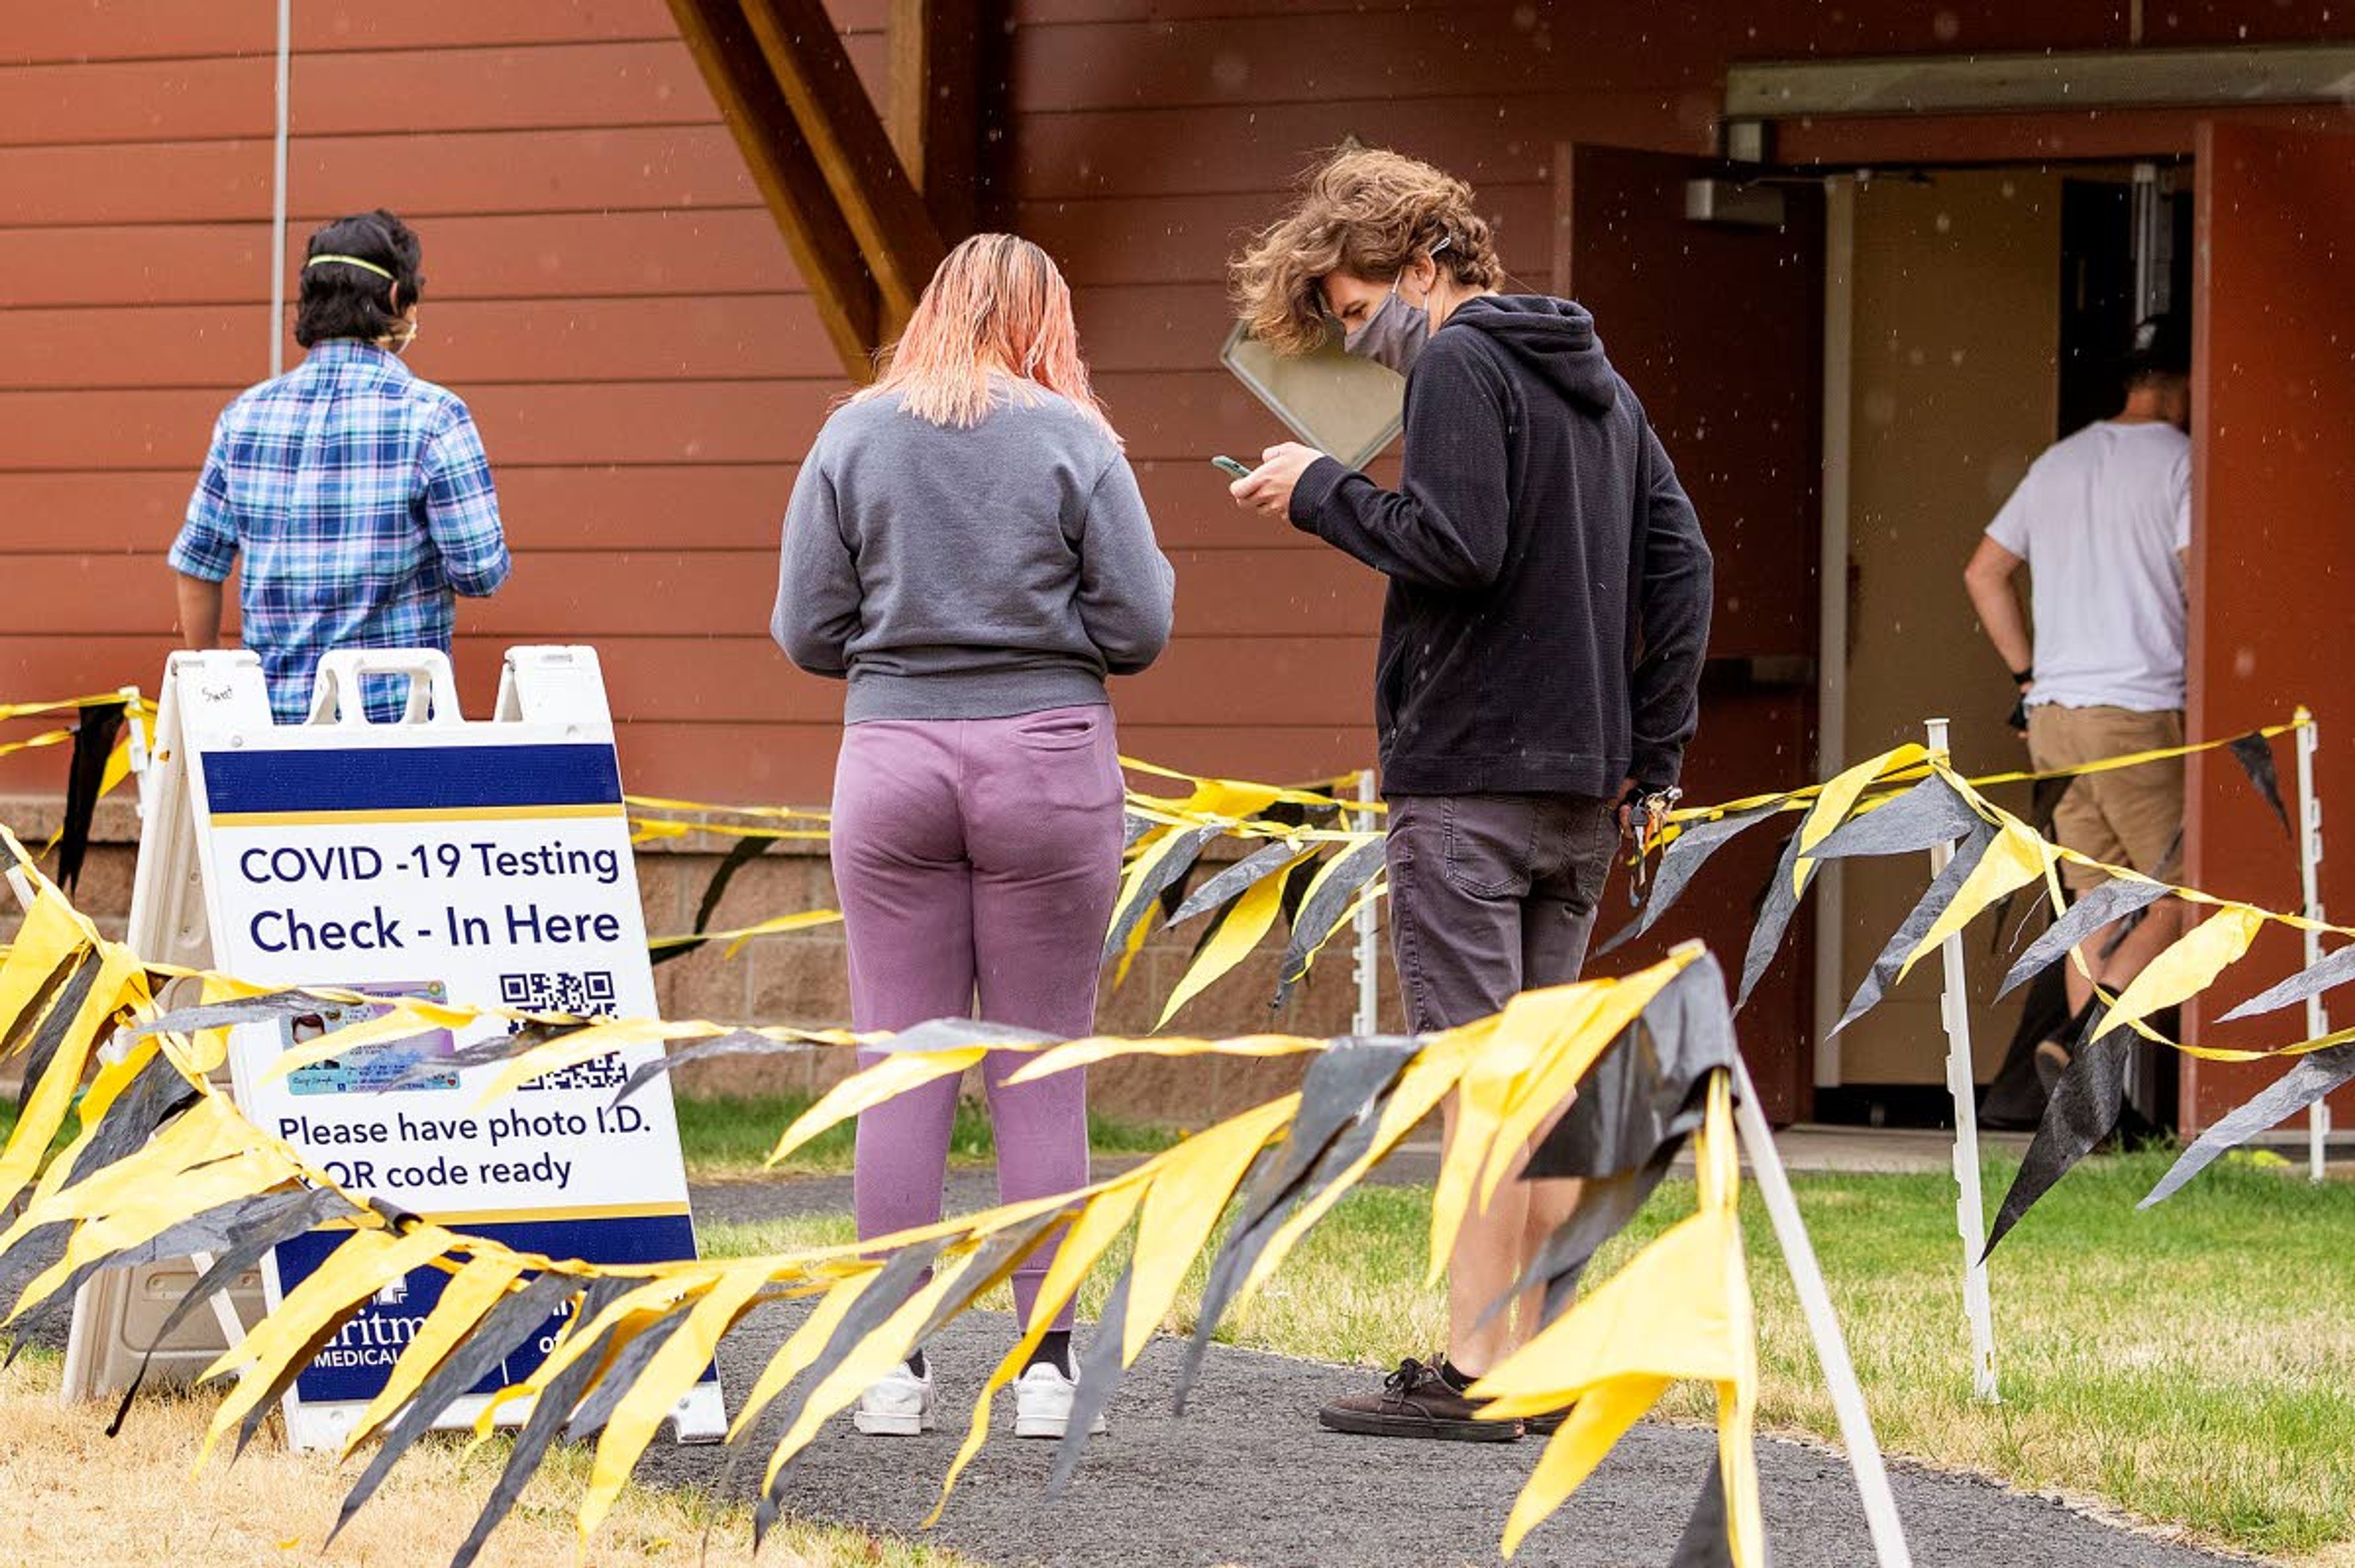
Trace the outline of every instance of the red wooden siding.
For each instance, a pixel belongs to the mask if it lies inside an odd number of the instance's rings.
[[[294,246],[320,219],[381,202],[419,221],[431,285],[415,365],[470,400],[496,466],[519,569],[506,593],[462,614],[465,693],[486,702],[499,645],[526,637],[591,641],[604,652],[635,784],[672,793],[813,800],[826,791],[837,690],[789,669],[762,638],[775,529],[802,452],[842,381],[798,278],[661,0],[308,0],[298,8],[290,199]],[[1166,665],[1118,694],[1131,750],[1203,769],[1305,777],[1364,762],[1377,581],[1292,532],[1234,513],[1203,457],[1252,452],[1282,432],[1213,361],[1227,324],[1221,264],[1314,151],[1350,135],[1427,155],[1474,180],[1518,278],[1547,287],[1556,218],[1551,149],[1561,141],[1706,152],[1724,62],[1736,58],[2122,46],[2116,9],[2015,0],[1942,8],[1867,0],[1838,8],[1305,0],[1011,0],[1006,170],[1017,224],[1056,251],[1077,286],[1083,335],[1180,574],[1180,640]],[[0,44],[0,571],[15,617],[0,634],[0,699],[155,679],[171,618],[162,557],[219,404],[266,372],[272,45],[268,7],[198,0],[20,5]],[[1806,485],[1722,462],[1696,428],[1678,456],[1757,575],[1737,614],[1748,643],[1800,648],[1812,525],[1785,517]],[[2152,43],[2232,42],[2253,7],[2187,0],[2151,18]],[[836,15],[871,87],[882,68],[882,0],[837,0]],[[2327,5],[2269,5],[2249,31],[2283,40],[2347,34]],[[0,763],[0,784],[56,788],[54,757]],[[1646,394],[1669,402],[1675,365],[1630,365]]]

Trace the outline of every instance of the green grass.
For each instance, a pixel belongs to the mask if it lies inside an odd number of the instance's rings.
[[[0,1093],[0,1147],[13,1136],[18,1118],[16,1096],[14,1091]],[[81,1129],[78,1113],[69,1111],[61,1128],[52,1141],[49,1152],[53,1154],[68,1147]]]
[[[2321,1566],[2355,1563],[2355,1323],[2346,1287],[2355,1253],[2355,1185],[2310,1186],[2283,1169],[2227,1161],[2154,1211],[2134,1209],[2172,1157],[2161,1151],[2091,1161],[2066,1179],[1998,1249],[1990,1266],[2003,1403],[1992,1409],[1971,1401],[1952,1182],[1944,1176],[1802,1176],[1795,1183],[1885,1449],[1932,1465],[2098,1501],[2149,1520],[2184,1525],[2206,1541]],[[1364,1189],[1341,1202],[1249,1310],[1221,1326],[1220,1339],[1296,1355],[1379,1367],[1443,1342],[1444,1302],[1422,1285],[1430,1204],[1426,1189]],[[1837,1440],[1837,1426],[1755,1189],[1744,1187],[1743,1211],[1759,1319],[1763,1429]],[[704,1228],[708,1251],[735,1256],[852,1239],[847,1216]],[[1597,1280],[1691,1209],[1691,1183],[1672,1181],[1598,1263]],[[1665,1408],[1671,1419],[1711,1420],[1707,1392],[1680,1387]],[[1189,1333],[1203,1270],[1199,1262],[1169,1328]],[[2012,1171],[1990,1168],[1986,1203],[1991,1214]],[[1082,1303],[1089,1311],[1109,1282],[1100,1276]]]
[[[782,1134],[815,1100],[805,1093],[759,1096],[680,1097],[676,1101],[681,1146],[690,1177],[697,1180],[847,1173],[851,1168],[855,1125],[848,1122],[825,1132],[772,1169],[763,1164]],[[1091,1113],[1091,1147],[1097,1155],[1148,1154],[1168,1147],[1179,1136],[1172,1129],[1116,1120]],[[952,1128],[950,1160],[954,1165],[987,1164],[996,1157],[986,1111],[977,1103],[960,1101]]]

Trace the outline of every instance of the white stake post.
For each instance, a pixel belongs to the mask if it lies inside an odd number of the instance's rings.
[[[1976,1110],[1976,1078],[1962,940],[1959,933],[1947,937],[1942,947],[1944,976],[1942,1016],[1949,1044],[1946,1070],[1955,1122],[1953,1169],[1958,1187],[1956,1221],[1964,1255],[1964,1300],[1971,1343],[1974,1398],[1986,1403],[1998,1403],[1990,1294],[1983,1255],[1986,1236]],[[1928,748],[1935,754],[1949,752],[1948,720],[1936,717],[1926,721]],[[1930,852],[1934,877],[1944,872],[1955,854],[1951,844],[1938,844]]]
[[[1870,1415],[1806,1230],[1745,1064],[1736,1059],[1736,1126],[1791,1277],[1835,1413],[1866,1516],[1878,1568],[1911,1568],[1911,1557]]]
[[[1374,901],[1368,900],[1360,903],[1354,918],[1355,937],[1354,960],[1358,996],[1353,1026],[1354,1032],[1362,1037],[1380,1032],[1379,980],[1380,950],[1378,913]],[[1357,775],[1357,799],[1365,806],[1376,800],[1376,775],[1373,770],[1361,770]],[[1362,809],[1355,815],[1360,830],[1378,831],[1381,826],[1380,816],[1369,809]]]
[[[2303,913],[2312,922],[2325,919],[2318,881],[2319,865],[2322,859],[2321,806],[2315,786],[2314,769],[2318,745],[2318,730],[2313,716],[2301,706],[2296,714],[2298,847],[2302,884]],[[2326,1100],[2318,1099],[2308,1109],[2309,1174],[2313,1182],[2324,1181],[2330,1115]],[[2306,1003],[2307,1038],[2318,1040],[2331,1031],[2327,1010],[2320,994],[2308,997]],[[2309,968],[2321,959],[2320,933],[2309,929],[2303,933],[2306,965]]]

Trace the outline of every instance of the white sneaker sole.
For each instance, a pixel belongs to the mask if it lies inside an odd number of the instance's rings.
[[[915,1436],[933,1429],[936,1422],[931,1413],[870,1412],[860,1408],[854,1413],[855,1425],[861,1434],[871,1435]]]
[[[1013,1433],[1018,1438],[1047,1439],[1060,1439],[1067,1434],[1069,1416],[1022,1416],[1018,1413]],[[1108,1430],[1105,1423],[1100,1419],[1092,1430],[1090,1435],[1104,1435]]]

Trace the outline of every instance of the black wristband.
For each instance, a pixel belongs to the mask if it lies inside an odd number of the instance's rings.
[[[2017,686],[2024,688],[2031,684],[2033,680],[2033,671],[2032,667],[2013,671],[2011,675]]]

